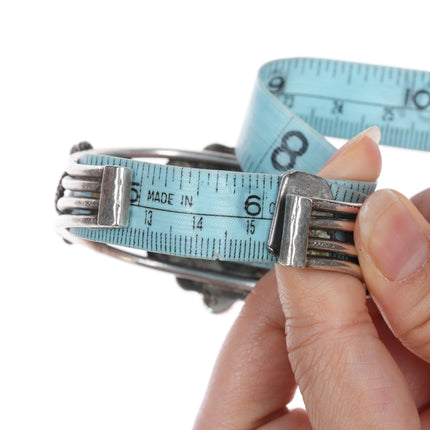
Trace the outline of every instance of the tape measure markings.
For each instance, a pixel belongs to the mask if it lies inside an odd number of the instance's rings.
[[[86,164],[105,165],[123,165],[133,170],[130,216],[130,226],[126,229],[88,230],[83,228],[72,231],[79,236],[92,240],[115,244],[121,246],[142,248],[152,252],[160,252],[180,256],[266,263],[276,261],[268,252],[266,244],[276,200],[279,179],[278,175],[241,172],[220,171],[154,164],[97,155],[85,155],[80,161]],[[354,184],[347,181],[331,182],[334,197],[341,195],[344,201],[362,201],[372,189],[373,183]]]
[[[133,169],[130,226],[126,229],[91,230],[84,228],[71,229],[74,234],[92,240],[186,257],[269,263],[276,260],[268,252],[266,244],[279,184],[279,174],[290,168],[316,174],[336,149],[319,133],[331,136],[349,138],[371,125],[380,125],[383,137],[382,143],[418,149],[430,150],[430,73],[336,61],[297,58],[289,60],[279,60],[263,66],[259,73],[236,151],[237,157],[244,172],[229,172],[145,163],[112,157],[85,154],[79,162],[86,164],[124,166]],[[349,181],[329,181],[334,199],[360,203],[374,188],[374,184]]]
[[[187,212],[183,211],[166,209],[162,208],[157,208],[152,206],[148,206],[133,204],[130,205],[132,206],[148,210],[155,210],[175,214],[179,214],[200,216],[222,218],[245,219],[257,219],[271,221],[273,217],[268,217],[258,216],[260,217],[251,216],[228,214],[216,214],[205,212]],[[348,191],[344,190],[345,196]],[[261,204],[263,208],[263,201],[262,199]],[[270,203],[275,203],[274,201]],[[261,212],[263,213],[263,209]]]

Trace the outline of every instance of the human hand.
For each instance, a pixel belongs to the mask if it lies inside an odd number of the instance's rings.
[[[258,429],[262,430],[293,429],[391,429],[430,429],[430,264],[428,255],[430,231],[430,189],[412,199],[416,207],[404,197],[390,191],[378,191],[368,198],[362,208],[356,226],[355,238],[361,266],[368,289],[378,305],[379,311],[372,299],[366,299],[362,282],[346,274],[277,266],[259,281],[247,299],[221,350],[194,429]],[[375,140],[379,140],[378,129],[371,128],[367,135],[360,135],[343,146],[321,170],[320,175],[331,178],[370,181],[376,180],[380,170],[380,155]],[[299,384],[307,411],[286,408]]]

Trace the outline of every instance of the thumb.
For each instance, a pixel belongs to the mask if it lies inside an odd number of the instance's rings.
[[[423,359],[430,363],[430,245],[430,225],[420,212],[404,195],[388,190],[381,190],[368,198],[362,208],[356,227],[356,242],[361,268],[369,290],[393,332],[406,347]]]
[[[403,429],[420,429],[420,424],[416,408],[404,378],[394,361],[380,340],[367,310],[365,292],[362,283],[357,279],[345,274],[307,269],[297,269],[275,265],[281,302],[286,319],[286,342],[292,369],[301,391],[313,428],[322,429],[374,429],[378,428]],[[380,169],[380,157],[377,145],[380,136],[379,129],[372,127],[347,143],[329,162],[319,174],[333,178],[370,181],[376,180]]]

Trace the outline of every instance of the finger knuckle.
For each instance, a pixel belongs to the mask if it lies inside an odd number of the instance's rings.
[[[303,318],[287,319],[286,326],[287,347],[291,365],[297,381],[303,392],[311,390],[315,374],[322,375],[331,375],[335,377],[342,367],[337,365],[343,358],[343,352],[352,342],[357,342],[360,337],[372,335],[377,336],[376,331],[367,312],[363,311],[358,312],[347,319],[334,317],[330,319],[320,320],[313,318]]]
[[[308,353],[310,350],[322,348],[331,342],[335,344],[341,340],[347,341],[357,336],[361,336],[375,330],[367,309],[363,307],[347,317],[336,315],[330,317],[326,316],[315,316],[286,317],[285,330],[287,337],[287,345],[290,353],[295,352],[302,354]]]

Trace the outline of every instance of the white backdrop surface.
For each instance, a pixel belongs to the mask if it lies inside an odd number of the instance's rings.
[[[180,1],[15,1],[0,2],[0,141],[2,145],[1,175],[1,238],[2,248],[0,296],[0,429],[190,429],[203,396],[215,358],[230,327],[240,309],[240,302],[223,315],[213,315],[205,308],[198,294],[184,292],[176,285],[174,277],[111,259],[79,246],[68,246],[54,233],[55,214],[53,202],[58,179],[63,172],[70,146],[85,139],[98,148],[136,146],[184,148],[197,150],[214,141],[235,146],[258,69],[265,62],[279,58],[310,56],[429,70],[427,15],[422,1],[399,2],[291,1]],[[384,167],[379,186],[395,188],[409,196],[429,185],[430,154],[382,147]]]

